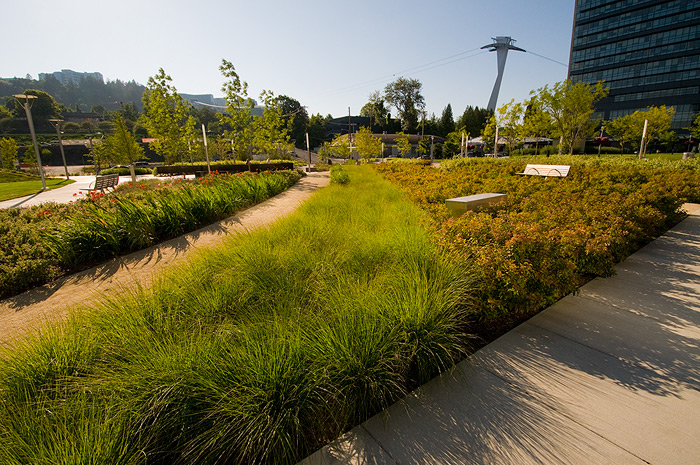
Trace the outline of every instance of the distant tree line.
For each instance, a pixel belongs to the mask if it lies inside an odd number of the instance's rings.
[[[22,78],[0,79],[0,97],[6,101],[13,95],[22,93],[26,89],[36,89],[50,94],[62,107],[62,111],[76,111],[89,112],[94,109],[101,110],[118,110],[123,104],[130,103],[141,109],[141,97],[146,87],[133,81],[126,82],[119,80],[105,82],[91,77],[83,78],[78,84],[70,82],[64,85],[52,75],[48,75],[45,79],[39,80],[26,79]]]

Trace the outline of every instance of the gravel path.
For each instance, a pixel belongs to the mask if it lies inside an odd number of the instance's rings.
[[[69,276],[0,302],[0,347],[12,347],[19,339],[30,335],[44,324],[64,319],[72,309],[91,299],[118,294],[120,289],[138,284],[149,286],[157,273],[183,261],[197,251],[216,245],[227,235],[268,226],[291,213],[315,192],[329,183],[328,173],[311,173],[285,192],[258,205],[245,210],[229,218],[182,236],[125,256],[114,259],[106,263]]]

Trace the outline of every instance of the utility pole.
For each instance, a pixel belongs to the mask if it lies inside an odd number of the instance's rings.
[[[19,102],[25,110],[31,135],[36,157],[38,166],[38,169],[42,183],[42,190],[46,190],[47,188],[41,160],[32,117],[31,112],[31,108],[32,104],[29,102],[33,99],[37,99],[39,97],[32,95],[18,94],[13,96],[17,99],[25,99],[25,103]]]
[[[66,178],[68,181],[69,177],[69,174],[67,169],[67,165],[61,135],[60,126],[63,120],[57,119],[50,119],[49,122],[56,128],[59,144],[60,151],[62,159],[64,166]]]

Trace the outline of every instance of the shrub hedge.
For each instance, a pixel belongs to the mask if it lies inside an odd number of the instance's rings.
[[[386,178],[402,186],[410,197],[431,214],[433,228],[442,247],[455,256],[472,261],[479,276],[478,311],[482,320],[510,315],[526,315],[543,308],[575,290],[589,277],[611,275],[615,264],[683,218],[679,209],[683,202],[700,202],[700,165],[697,161],[667,162],[646,162],[618,158],[550,157],[548,163],[573,165],[567,178],[548,178],[516,175],[524,169],[527,160],[465,159],[443,162],[441,170],[409,164],[382,164],[375,168]],[[445,199],[487,192],[508,193],[506,202],[475,212],[468,212],[458,218],[451,218],[444,204]]]

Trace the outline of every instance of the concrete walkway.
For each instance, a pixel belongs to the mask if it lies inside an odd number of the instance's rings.
[[[43,191],[39,193],[23,197],[0,202],[0,209],[23,207],[28,207],[48,202],[67,203],[85,197],[86,190],[92,186],[95,180],[95,176],[70,176],[70,180],[75,180],[75,182],[60,188]],[[120,176],[119,184],[131,181],[131,176]],[[143,179],[153,178],[153,175],[139,175],[136,180]]]
[[[579,295],[566,297],[457,365],[454,370],[435,379],[302,462],[306,465],[337,464],[690,464],[700,464],[700,211],[698,204],[687,208],[696,210],[679,225],[617,266],[616,277],[593,280],[582,288]]]

